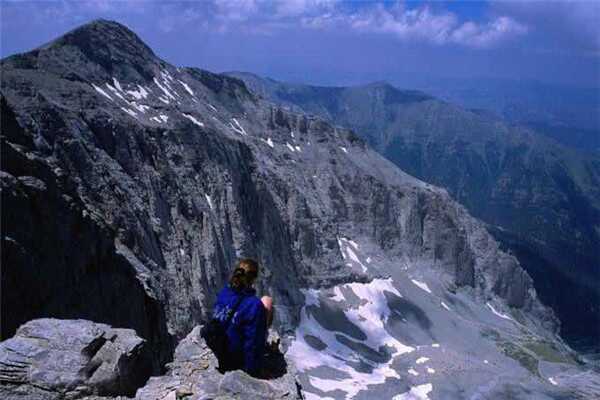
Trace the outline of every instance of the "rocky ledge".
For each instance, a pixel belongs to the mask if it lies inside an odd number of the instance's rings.
[[[199,334],[200,326],[195,327],[177,346],[173,361],[167,365],[167,372],[162,376],[149,377],[152,371],[148,345],[133,330],[113,328],[107,325],[81,320],[36,319],[20,327],[13,338],[0,343],[0,398],[7,400],[20,399],[52,400],[57,399],[84,399],[89,400],[134,398],[148,400],[160,399],[171,400],[183,398],[187,400],[214,399],[224,400],[240,398],[241,394],[246,399],[301,399],[294,369],[287,367],[282,370],[279,377],[268,380],[256,379],[241,371],[232,371],[222,374],[216,369],[217,361]]]
[[[166,374],[162,376],[150,378],[146,385],[137,392],[136,399],[157,399],[174,400],[182,397],[188,400],[205,400],[212,399],[224,400],[244,398],[250,400],[277,399],[302,399],[300,392],[295,370],[291,364],[286,363],[286,366],[277,377],[269,380],[256,379],[241,371],[230,371],[222,374],[216,370],[217,361],[200,336],[200,326],[196,326],[178,345],[175,352],[174,361],[167,366],[168,370]]]

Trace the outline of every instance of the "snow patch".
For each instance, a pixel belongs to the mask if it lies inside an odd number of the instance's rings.
[[[426,362],[430,359],[427,357],[421,357],[416,360],[416,364],[421,364]]]
[[[411,368],[408,371],[408,373],[414,376],[418,376],[420,374],[417,371]]]
[[[431,368],[430,369],[428,366],[427,371],[429,374],[433,374],[435,373],[435,369]]]
[[[438,343],[433,343],[435,344],[430,345],[435,348],[439,348],[440,346],[440,344]]]
[[[173,78],[168,71],[164,70],[165,71],[161,71],[161,75],[165,81],[170,80],[172,82],[174,82],[174,80]]]
[[[345,298],[342,293],[339,286],[335,286],[333,289],[333,293],[334,295],[329,299],[336,301],[344,301],[345,299]]]
[[[194,94],[193,90],[184,82],[180,80],[178,80],[184,88],[189,94],[193,96]]]
[[[209,103],[206,103],[212,110],[216,112],[217,110],[214,106]]]
[[[313,393],[305,391],[303,391],[303,395],[305,400],[336,400],[331,397],[322,397],[321,395],[317,395]]]
[[[121,108],[122,110],[131,116],[135,118],[137,117],[137,114],[132,110],[122,107]]]
[[[160,116],[159,114],[159,117],[162,121],[166,123],[167,122],[169,117],[166,115],[161,114]]]
[[[108,83],[104,84],[109,88],[114,95],[118,97],[122,100],[126,102],[128,102],[118,90],[113,86]]]
[[[237,127],[235,127],[230,123],[231,128],[238,133],[246,137],[247,133],[243,127],[241,125],[236,118],[232,118],[233,123],[234,122]]]
[[[191,115],[184,113],[182,113],[183,116],[195,124],[201,127],[204,127],[204,125],[203,123],[199,121]]]
[[[441,306],[446,309],[446,310],[451,311],[449,307],[443,302],[441,302]]]
[[[295,151],[294,147],[287,142],[286,141],[286,145],[291,152],[295,152]]]
[[[97,86],[94,84],[92,84],[92,85],[96,91],[106,97],[110,100],[113,101],[112,97],[101,88]]]
[[[309,379],[310,384],[316,388],[324,392],[339,390],[346,392],[348,389],[347,387],[348,383],[344,380],[340,380],[324,379],[312,376],[310,376]]]
[[[347,246],[346,251],[351,260],[357,263],[362,267],[362,271],[365,272],[367,272],[367,268],[359,259],[356,254],[351,248],[348,247]]]
[[[428,394],[431,392],[433,387],[431,383],[426,383],[428,384],[419,385],[411,388],[409,392],[397,395],[392,398],[392,400],[429,400]]]
[[[340,146],[340,149],[346,153],[348,153],[347,149],[345,148],[347,147]]]
[[[315,289],[306,289],[302,290],[306,297],[305,307],[302,308],[300,322],[296,330],[295,339],[292,343],[287,354],[294,362],[299,371],[307,374],[312,385],[324,391],[340,389],[346,393],[346,398],[352,398],[362,390],[368,390],[368,385],[382,384],[390,377],[401,378],[391,366],[395,357],[415,350],[414,348],[404,345],[387,332],[384,325],[391,312],[388,306],[384,292],[388,291],[400,295],[398,291],[392,284],[392,279],[376,279],[368,283],[351,283],[334,288],[335,299],[345,301],[341,287],[349,289],[361,300],[358,306],[344,311],[346,317],[362,331],[367,334],[367,339],[361,342],[375,350],[384,345],[391,349],[391,357],[389,361],[384,363],[375,363],[337,340],[335,335],[344,335],[343,333],[330,331],[321,326],[315,318],[307,312],[307,305],[319,306],[319,291]],[[315,377],[310,374],[310,369],[324,365],[336,369],[348,375],[346,379],[334,380]],[[318,337],[327,347],[322,350],[316,350],[305,341],[305,335],[312,335]],[[374,368],[370,373],[361,372],[347,364],[345,360],[368,363]]]
[[[491,310],[494,314],[501,318],[513,321],[513,319],[507,315],[499,312],[493,307],[491,303],[487,302],[486,304]]]
[[[138,84],[138,90],[130,90],[126,91],[126,93],[131,95],[132,96],[137,100],[145,99],[147,98],[149,94],[147,90],[143,87]]]
[[[213,205],[211,197],[207,194],[205,194],[205,198],[208,204],[210,209],[212,210],[213,209]]]
[[[149,106],[135,103],[136,102],[129,102],[129,105],[133,107],[139,111],[143,113],[150,108]]]
[[[175,100],[176,99],[174,95],[165,87],[162,85],[161,84],[155,76],[153,79],[153,80],[155,84],[159,87],[167,97],[165,98],[170,98],[173,100]]]
[[[114,77],[113,78],[113,82],[114,86],[118,91],[123,92],[124,92],[121,86],[119,81]]]
[[[342,254],[343,259],[346,260],[347,258],[361,266],[363,272],[367,272],[367,267],[361,262],[354,249],[358,249],[358,244],[352,240],[342,237],[337,237],[338,245]]]
[[[431,294],[432,293],[427,284],[423,282],[418,281],[414,279],[411,279],[412,283],[413,283],[420,288],[425,291]]]
[[[553,379],[555,378],[552,377],[548,378],[548,381],[553,385],[557,386],[559,384]]]
[[[274,144],[270,137],[266,140],[262,138],[259,139],[264,142],[269,145],[269,146],[273,148],[274,146]]]

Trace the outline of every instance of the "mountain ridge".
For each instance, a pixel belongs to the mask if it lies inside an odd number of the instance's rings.
[[[15,266],[2,275],[3,339],[25,321],[39,317],[82,318],[134,329],[150,345],[155,375],[173,358],[174,345],[209,315],[216,291],[226,282],[231,267],[240,256],[256,257],[263,268],[256,288],[276,299],[275,329],[291,337],[287,357],[298,364],[302,389],[307,396],[350,398],[375,390],[384,396],[409,393],[414,386],[429,385],[432,398],[461,398],[465,392],[483,391],[492,399],[514,396],[584,393],[577,389],[579,365],[573,352],[556,336],[557,321],[552,311],[540,302],[530,278],[514,257],[504,252],[481,224],[443,190],[412,177],[375,152],[357,134],[313,116],[293,112],[255,97],[240,80],[196,69],[178,68],[156,58],[141,66],[132,61],[104,70],[85,59],[74,60],[71,47],[45,49],[2,62],[1,114],[12,122],[2,130],[2,204],[12,212],[2,212],[2,264]],[[19,390],[9,383],[0,382],[5,393]]]
[[[407,97],[407,102],[397,101],[386,105],[368,85],[332,89],[279,82],[271,79],[264,83],[258,75],[238,74],[254,90],[274,102],[318,115],[357,132],[380,153],[411,174],[430,183],[447,188],[455,199],[462,203],[477,217],[483,220],[505,248],[520,256],[541,292],[542,299],[556,308],[565,325],[565,334],[574,340],[600,338],[595,332],[587,333],[587,326],[600,327],[600,313],[590,305],[600,300],[600,276],[596,267],[600,258],[600,201],[600,158],[593,154],[580,152],[534,131],[485,112],[475,112],[433,97],[411,98],[411,92],[395,89],[397,98]],[[577,295],[573,298],[557,298],[561,282],[568,285]],[[573,310],[587,309],[585,318]],[[303,97],[294,95],[299,92],[307,94]]]

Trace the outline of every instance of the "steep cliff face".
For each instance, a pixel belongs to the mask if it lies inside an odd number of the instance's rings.
[[[2,266],[2,339],[10,337],[22,323],[40,316],[52,316],[64,318],[85,318],[98,321],[109,321],[115,325],[132,327],[151,342],[155,351],[154,370],[159,371],[162,364],[170,358],[172,346],[163,309],[153,289],[145,284],[147,270],[128,249],[116,240],[114,230],[93,210],[85,205],[65,171],[38,154],[30,152],[31,139],[19,126],[13,114],[2,98],[1,180],[2,184]]]
[[[246,82],[251,89],[266,98],[293,109],[312,113],[353,130],[402,170],[429,183],[443,187],[473,215],[487,223],[492,235],[518,257],[521,264],[532,277],[541,299],[555,310],[562,323],[562,335],[575,344],[583,341],[600,346],[600,310],[595,306],[600,300],[600,204],[600,157],[563,146],[539,133],[494,116],[491,112],[469,110],[416,91],[400,90],[384,83],[353,87],[319,87],[279,82],[245,73],[231,73]],[[520,100],[516,91],[511,93],[513,102]],[[549,92],[551,99],[559,94]]]
[[[79,317],[135,329],[153,348],[156,367],[168,358],[175,338],[181,339],[207,315],[216,292],[224,283],[235,260],[241,256],[257,257],[262,267],[257,291],[269,293],[276,299],[276,326],[283,332],[294,332],[313,291],[390,276],[395,282],[426,277],[439,297],[448,292],[464,296],[485,309],[490,300],[503,309],[513,308],[519,316],[518,329],[556,343],[557,322],[552,312],[538,301],[531,279],[514,257],[502,252],[488,232],[443,190],[424,183],[402,172],[350,131],[334,127],[320,119],[288,111],[255,97],[240,80],[191,68],[177,68],[159,59],[130,30],[114,22],[98,21],[82,27],[41,48],[2,60],[2,116],[11,123],[2,125],[3,241],[2,263],[9,272],[2,275],[2,336],[7,337],[24,321],[40,316]]]

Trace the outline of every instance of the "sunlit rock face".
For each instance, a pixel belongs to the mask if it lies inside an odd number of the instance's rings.
[[[229,74],[243,80],[251,90],[285,107],[318,115],[334,123],[351,129],[402,170],[429,183],[443,187],[473,215],[487,223],[490,231],[501,244],[519,259],[521,265],[533,279],[540,299],[554,310],[561,321],[561,336],[582,351],[587,347],[600,349],[600,308],[596,307],[600,299],[600,154],[589,146],[583,151],[577,151],[545,137],[543,129],[530,129],[481,110],[467,109],[418,91],[402,90],[385,83],[376,83],[353,87],[320,87],[280,82],[241,72]],[[515,90],[503,86],[500,91],[509,90],[511,94],[501,100],[526,104],[541,93]],[[566,94],[545,92],[544,102],[568,102],[573,99]],[[493,92],[480,87],[465,91],[472,102],[474,93],[484,91],[486,96],[493,96]],[[574,140],[578,132],[561,123],[560,130],[569,133],[569,139]],[[577,100],[577,113],[585,113],[585,107]],[[583,118],[586,124],[597,124],[597,118]],[[522,297],[523,292],[515,291],[509,295],[514,298]],[[590,131],[587,135],[595,141],[600,139]],[[568,107],[560,107],[559,113],[567,113]],[[511,280],[520,279],[516,271]]]
[[[538,301],[531,279],[514,257],[503,252],[487,231],[442,189],[426,184],[399,170],[354,134],[317,118],[287,110],[256,97],[237,79],[191,68],[178,68],[159,59],[127,27],[111,22],[96,20],[39,49],[2,60],[2,140],[2,202],[3,248],[2,301],[2,338],[11,336],[20,324],[37,317],[82,318],[135,329],[151,349],[153,374],[162,374],[165,362],[173,359],[174,345],[209,315],[212,303],[238,257],[256,257],[262,266],[257,292],[273,295],[276,305],[275,327],[286,336],[287,357],[299,368],[302,390],[307,397],[354,398],[380,393],[382,397],[459,398],[466,387],[485,393],[515,393],[523,398],[532,387],[540,393],[569,393],[570,352],[556,337],[557,322],[552,312]],[[530,346],[550,346],[565,366],[547,370]],[[489,374],[478,373],[473,358],[485,358]],[[490,387],[490,376],[505,376]]]
[[[135,395],[137,388],[144,384],[151,374],[151,360],[150,349],[146,342],[129,329],[116,329],[104,324],[99,324],[84,320],[36,319],[21,326],[14,337],[0,343],[0,394],[3,399],[38,399],[79,398],[89,396],[103,396],[110,397]]]
[[[527,324],[524,313],[495,299],[482,303],[467,292],[450,290],[438,271],[406,262],[403,267],[390,271],[387,278],[337,285],[331,288],[304,290],[305,305],[302,309],[300,322],[287,355],[298,369],[303,392],[308,399],[368,399],[375,395],[388,399],[461,399],[474,397],[488,399],[524,398],[540,399],[564,397],[586,398],[600,394],[600,378],[591,371],[585,372],[585,386],[578,385],[580,371],[576,355],[559,344],[534,332]],[[380,254],[372,248],[364,249],[356,241],[349,241],[353,246],[356,259],[364,261],[368,271],[379,269]]]

